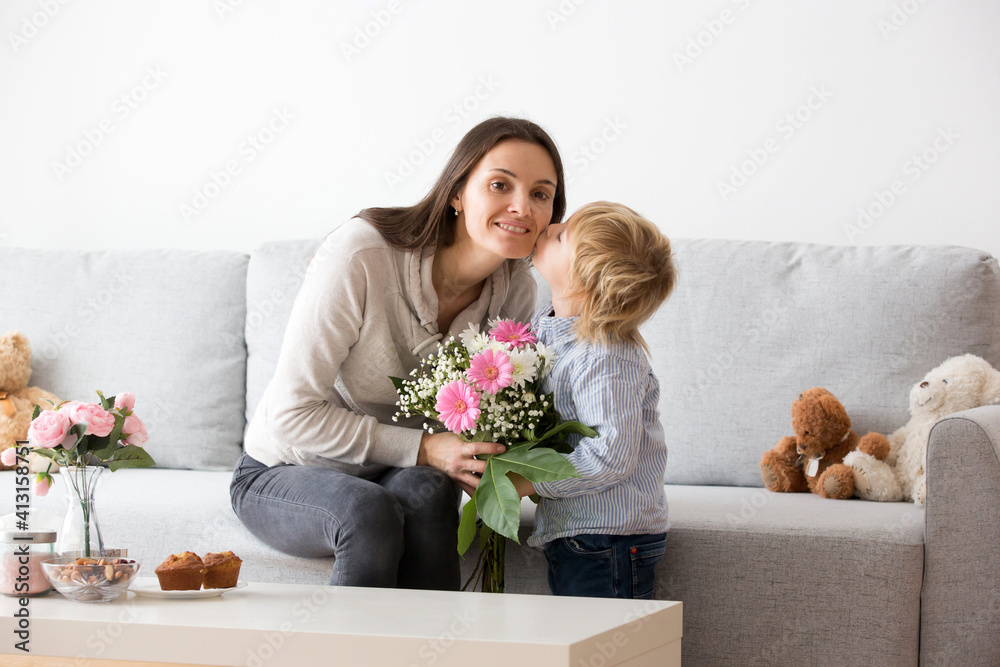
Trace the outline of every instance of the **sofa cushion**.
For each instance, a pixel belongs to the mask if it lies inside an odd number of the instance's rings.
[[[301,558],[286,555],[262,543],[245,528],[232,510],[228,491],[232,473],[223,471],[170,470],[153,468],[123,470],[103,474],[95,498],[95,502],[105,546],[111,548],[127,548],[129,557],[139,560],[142,568],[140,576],[154,576],[153,569],[170,554],[189,550],[203,556],[206,552],[231,550],[243,560],[240,578],[249,581],[322,584],[330,581],[334,558]],[[59,531],[65,510],[64,483],[58,481],[46,497],[32,497],[32,510],[56,522],[51,528]],[[0,496],[0,516],[13,511],[14,471],[0,472],[0,489],[10,492]]]
[[[983,252],[957,247],[849,247],[741,241],[680,239],[674,242],[679,277],[674,294],[641,330],[652,351],[651,361],[661,385],[660,409],[670,452],[665,478],[670,483],[762,486],[759,470],[760,457],[784,435],[791,435],[790,407],[797,394],[815,385],[827,388],[844,403],[857,432],[891,432],[908,421],[908,395],[910,386],[948,357],[965,353],[977,354],[1000,367],[1000,274],[996,260]]]
[[[294,301],[303,282],[311,259],[320,246],[322,239],[267,242],[251,253],[247,274],[247,313],[245,334],[247,349],[246,420],[248,424],[275,370],[284,334]]]
[[[761,488],[666,486],[671,515],[666,554],[658,565],[656,598],[684,601],[683,663],[713,665],[853,664],[856,646],[879,665],[917,665],[918,659],[924,544],[924,510],[910,503],[876,503],[858,500],[836,501],[809,494],[774,494]]]
[[[231,469],[240,454],[244,427],[245,363],[244,327],[247,255],[234,252],[197,252],[177,250],[122,250],[106,252],[79,252],[0,248],[0,331],[19,330],[28,337],[33,349],[31,384],[50,390],[64,400],[97,401],[96,389],[109,395],[128,390],[136,394],[136,414],[146,422],[150,437],[146,447],[161,468]]]

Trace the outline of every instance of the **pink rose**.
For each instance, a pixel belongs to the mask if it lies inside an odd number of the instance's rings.
[[[141,446],[148,440],[148,435],[146,427],[142,420],[132,414],[125,418],[122,433],[127,444]]]
[[[30,424],[28,432],[28,440],[31,447],[46,448],[52,448],[60,444],[67,436],[71,423],[67,415],[63,411],[46,410],[41,412]]]
[[[40,473],[35,476],[35,481],[33,487],[33,494],[40,497],[47,495],[54,481],[51,475],[44,473]]]
[[[12,466],[16,465],[16,446],[12,446],[0,452],[0,464],[7,466]]]
[[[115,396],[114,407],[124,413],[129,413],[134,409],[135,399],[134,393],[130,392],[123,392]]]
[[[114,415],[104,409],[98,404],[90,403],[72,402],[62,408],[74,424],[88,423],[86,434],[101,437],[108,436],[113,429],[115,422]]]

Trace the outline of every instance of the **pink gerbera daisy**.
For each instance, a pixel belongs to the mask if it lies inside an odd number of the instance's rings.
[[[475,425],[480,413],[479,407],[480,395],[472,388],[460,380],[455,380],[442,387],[437,396],[436,410],[439,414],[439,418],[451,432],[458,433],[470,429]]]
[[[526,344],[534,344],[536,341],[536,337],[531,331],[529,324],[522,323],[511,320],[501,320],[494,328],[490,330],[490,335],[492,339],[502,342],[517,348],[521,348]]]
[[[495,394],[501,389],[510,385],[513,378],[514,367],[508,355],[504,352],[487,349],[472,356],[470,367],[466,373],[469,380],[475,384],[477,388],[489,394]]]

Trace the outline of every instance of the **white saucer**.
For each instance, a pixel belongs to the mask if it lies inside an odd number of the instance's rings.
[[[238,581],[235,587],[194,590],[177,590],[165,591],[160,589],[158,578],[137,578],[133,579],[128,590],[139,596],[164,599],[168,598],[177,599],[195,599],[217,597],[227,592],[244,588],[249,584],[245,581]]]

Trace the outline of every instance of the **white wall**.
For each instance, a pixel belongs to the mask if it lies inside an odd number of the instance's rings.
[[[76,0],[3,0],[0,17],[0,244],[81,249],[155,247],[251,249],[267,239],[319,236],[364,206],[413,203],[423,195],[461,135],[489,114],[520,114],[544,125],[560,145],[567,171],[570,209],[593,199],[619,200],[646,214],[671,235],[868,244],[962,244],[999,254],[997,160],[1000,151],[1000,3],[989,0],[919,2],[915,0],[631,2],[564,0],[496,2],[265,0]],[[874,214],[858,225],[859,206]],[[238,174],[218,177],[228,165]]]

